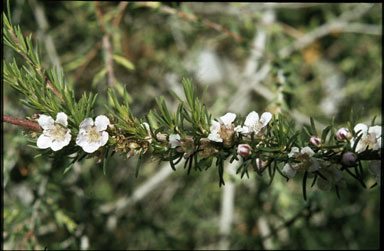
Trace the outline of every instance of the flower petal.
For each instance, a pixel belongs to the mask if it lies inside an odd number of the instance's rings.
[[[249,128],[245,126],[245,127],[238,126],[234,128],[234,131],[239,132],[237,133],[248,134],[249,132]]]
[[[268,112],[264,112],[261,116],[260,121],[264,128],[267,124],[268,124],[272,117],[272,114]]]
[[[298,147],[292,147],[290,153],[289,152],[288,157],[290,157],[290,158],[294,156],[296,154],[300,152]]]
[[[52,139],[46,135],[44,134],[40,135],[40,136],[37,141],[37,147],[41,149],[44,149],[49,148],[52,142]]]
[[[244,123],[244,125],[249,127],[253,126],[259,122],[259,116],[257,112],[253,111],[252,112],[248,114]]]
[[[107,129],[108,125],[110,125],[110,120],[104,115],[101,115],[97,116],[95,120],[95,124],[96,128],[100,131],[103,131]]]
[[[109,136],[108,132],[104,132],[106,131],[102,132],[101,138],[100,141],[100,146],[103,146],[108,142]]]
[[[223,116],[220,117],[220,119],[223,123],[224,125],[229,126],[230,126],[235,119],[236,118],[236,114],[228,112],[229,113],[227,113]]]
[[[318,161],[316,159],[312,159],[313,161],[313,163],[308,169],[309,172],[313,172],[319,170],[320,166]]]
[[[89,130],[93,125],[94,123],[92,118],[88,118],[84,119],[80,124],[79,127],[80,131],[81,129],[85,130]]]
[[[50,128],[53,127],[54,123],[54,121],[52,117],[45,115],[40,115],[39,119],[38,120],[39,125],[45,130]]]
[[[68,143],[65,142],[67,141],[59,141],[53,140],[50,146],[53,151],[57,151],[62,149],[62,148],[68,144]]]
[[[310,147],[306,146],[307,147],[302,148],[301,152],[302,154],[306,154],[311,157],[312,156],[315,154],[314,152]]]
[[[100,144],[96,143],[92,143],[88,144],[84,144],[82,147],[83,150],[88,153],[92,153],[96,151],[100,146]]]
[[[219,134],[216,132],[212,132],[214,133],[210,133],[208,136],[208,139],[215,142],[223,142],[223,139],[221,139]]]
[[[369,134],[375,134],[376,139],[377,138],[380,138],[381,136],[382,127],[380,126],[373,126],[369,128],[368,131]]]
[[[282,173],[289,178],[293,178],[296,174],[296,170],[293,168],[287,163],[288,164],[285,164],[282,170]]]
[[[82,147],[83,146],[86,144],[88,144],[88,139],[85,132],[81,130],[80,130],[79,134],[77,136],[76,140],[76,144]]]
[[[366,134],[368,130],[368,129],[367,125],[363,124],[364,123],[360,123],[358,124],[354,127],[354,131],[357,133],[359,131],[360,131],[359,135],[361,133]]]
[[[175,148],[181,145],[180,143],[180,139],[181,139],[179,134],[170,134],[169,137],[169,143],[171,144],[171,148]]]
[[[56,121],[54,122],[59,123],[63,125],[66,126],[68,125],[67,119],[67,115],[63,112],[59,112],[56,117]]]
[[[217,132],[221,130],[221,126],[220,123],[214,120],[211,120],[211,123],[210,130],[213,134],[213,132]]]
[[[363,143],[362,140],[361,138],[357,144],[356,148],[355,149],[356,152],[360,153],[364,151],[365,151],[365,150],[367,146],[367,144]],[[352,146],[355,144],[354,140]]]

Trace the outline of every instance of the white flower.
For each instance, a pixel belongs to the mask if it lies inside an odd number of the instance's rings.
[[[179,146],[181,146],[180,139],[181,139],[179,134],[170,134],[169,137],[169,143],[171,144],[171,148],[175,148]]]
[[[253,132],[257,134],[268,124],[272,117],[272,114],[268,112],[265,112],[262,114],[260,120],[258,113],[254,111],[252,111],[252,112],[248,114],[244,123],[244,127],[238,126],[235,129],[235,131],[243,134],[249,134]]]
[[[368,128],[368,126],[364,124],[360,123],[354,127],[354,131],[359,134],[357,135],[358,137],[361,133],[363,135],[357,144],[356,148],[356,152],[360,153],[361,152],[365,151],[367,147],[371,150],[377,150],[381,148],[381,133],[382,129],[381,126],[373,126]],[[353,146],[356,140],[354,137],[351,141],[352,146]]]
[[[233,131],[232,127],[232,123],[235,119],[236,118],[236,114],[227,112],[223,117],[222,115],[219,119],[220,123],[214,120],[211,121],[210,132],[209,136],[208,134],[208,139],[212,141],[219,142],[223,142],[223,139],[219,132],[222,132],[222,125],[223,127],[223,131],[225,135],[226,136],[232,136],[230,132],[231,130]],[[229,132],[224,132],[224,131],[228,131]]]
[[[84,151],[88,153],[92,153],[96,151],[100,146],[104,146],[107,142],[109,137],[108,132],[105,131],[110,124],[109,119],[103,115],[99,115],[95,120],[95,124],[92,118],[87,118],[80,123],[79,129],[79,133],[76,140],[76,144],[80,146]]]
[[[249,155],[250,154],[251,148],[248,144],[239,144],[238,147],[237,153],[242,156],[245,157]]]
[[[337,140],[340,140],[341,141],[351,137],[351,135],[350,131],[346,128],[341,128],[336,132],[335,136],[336,135]]]
[[[289,178],[291,178],[295,176],[297,171],[300,170],[306,170],[310,172],[313,172],[319,170],[320,166],[318,160],[312,157],[315,153],[313,151],[310,147],[305,147],[301,149],[301,151],[296,147],[292,147],[291,152],[287,155],[291,158],[296,158],[294,159],[300,162],[296,163],[292,163],[290,164],[286,163],[282,170],[283,174],[287,176]]]
[[[38,121],[39,125],[43,128],[43,134],[38,138],[37,143],[37,148],[45,149],[50,147],[53,151],[57,151],[61,149],[65,146],[69,144],[71,137],[70,130],[62,127],[62,126],[66,127],[68,123],[67,122],[67,116],[64,112],[59,112],[56,117],[56,121],[54,121],[52,117],[45,115],[40,115]]]

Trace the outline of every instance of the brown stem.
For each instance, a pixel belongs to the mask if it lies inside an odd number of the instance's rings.
[[[58,91],[53,85],[47,77],[48,76],[44,76],[45,81],[49,89],[50,88],[53,92],[60,100],[60,101],[64,103],[64,100],[62,96]]]
[[[113,28],[114,27],[117,27],[119,24],[122,18],[124,9],[125,9],[129,2],[120,2],[120,4],[118,6],[118,12],[115,17],[112,23]]]
[[[105,24],[103,18],[102,11],[101,13],[99,2],[95,1],[94,2],[95,10],[97,19],[101,26],[103,33],[107,32],[106,31]]]
[[[38,123],[33,122],[26,120],[21,119],[12,117],[5,115],[3,115],[3,122],[5,122],[20,126],[31,129],[32,130],[39,132],[42,132],[42,129]]]

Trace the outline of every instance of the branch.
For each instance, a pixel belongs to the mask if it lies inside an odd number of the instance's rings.
[[[118,26],[121,21],[123,14],[123,12],[128,4],[128,2],[120,2],[118,6],[118,12],[112,22],[112,26],[114,27],[118,27]]]
[[[3,115],[3,122],[5,122],[20,126],[31,129],[32,130],[39,132],[42,132],[42,129],[38,123],[33,122],[26,120],[16,118],[5,115]]]
[[[294,51],[299,50],[306,47],[318,39],[329,34],[334,31],[348,31],[348,27],[351,24],[347,21],[358,18],[367,12],[373,5],[368,3],[367,5],[363,4],[364,5],[355,8],[349,11],[342,14],[337,18],[327,23],[322,25],[298,39],[290,45],[283,48],[279,51],[279,55],[284,58],[290,56]],[[356,32],[356,27],[360,32],[362,27],[354,25],[353,29],[355,30],[351,32]],[[377,32],[375,29],[373,33]],[[369,34],[372,33],[372,29],[370,32]]]
[[[115,82],[114,72],[113,71],[113,67],[112,50],[110,40],[110,32],[106,29],[105,22],[104,23],[102,12],[101,13],[99,2],[94,1],[96,15],[99,23],[104,34],[102,42],[104,50],[105,50],[106,54],[106,64],[108,72],[108,82],[109,86],[113,86]]]
[[[235,185],[231,180],[227,180],[222,192],[221,204],[220,227],[220,240],[218,245],[218,249],[223,250],[227,250],[230,246],[230,239],[231,227],[233,219],[234,204],[235,190]]]

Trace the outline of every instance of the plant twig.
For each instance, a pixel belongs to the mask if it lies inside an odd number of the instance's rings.
[[[165,6],[155,2],[136,2],[136,4],[138,4],[142,6],[160,10],[166,13],[179,16],[181,18],[194,22],[198,22],[207,27],[215,30],[221,33],[223,33],[227,36],[239,42],[243,42],[246,40],[240,35],[232,32],[222,26],[207,19],[199,17],[193,14],[188,14],[184,12],[175,9],[168,6]],[[247,46],[256,50],[260,50],[265,57],[271,60],[273,59],[273,56],[264,51],[262,48],[258,48],[253,44],[250,42],[246,42]]]
[[[38,123],[33,122],[26,120],[21,119],[12,117],[5,115],[3,115],[3,122],[5,122],[20,126],[31,129],[32,130],[39,132],[42,132],[42,129]]]
[[[100,9],[100,7],[99,2],[96,1],[94,2],[96,15],[99,23],[104,34],[102,42],[106,55],[106,63],[108,74],[108,82],[109,86],[113,86],[115,82],[114,72],[113,71],[113,67],[112,50],[110,40],[110,33],[106,28],[105,23],[103,19],[103,15]]]
[[[337,18],[327,23],[322,25],[298,39],[290,45],[283,48],[279,51],[279,55],[284,58],[289,56],[295,51],[304,48],[318,39],[334,31],[342,31],[350,25],[349,21],[352,19],[356,19],[366,13],[373,5],[371,4],[363,4],[349,11],[342,14]],[[357,30],[361,31],[361,26],[357,26]],[[373,33],[377,32],[374,29]],[[354,28],[356,32],[356,27],[354,27]]]
[[[114,18],[112,22],[112,26],[115,27],[117,27],[121,21],[123,15],[123,11],[124,11],[129,2],[120,2],[117,8],[118,8],[118,12]]]

